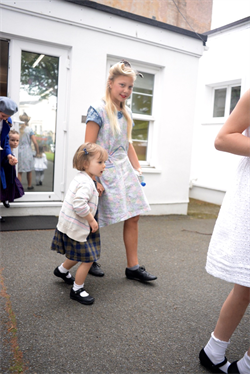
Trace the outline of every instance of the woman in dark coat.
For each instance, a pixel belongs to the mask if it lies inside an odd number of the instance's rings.
[[[6,97],[0,97],[0,153],[1,157],[0,162],[1,160],[0,169],[0,187],[1,191],[7,188],[4,168],[3,166],[6,161],[12,166],[16,165],[18,161],[16,157],[12,155],[11,149],[9,143],[9,132],[12,125],[12,120],[11,122],[10,116],[11,116],[18,111],[18,107],[14,101]],[[0,215],[0,222],[5,221]]]

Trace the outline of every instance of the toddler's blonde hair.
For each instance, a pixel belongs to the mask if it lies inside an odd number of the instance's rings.
[[[95,143],[90,143],[89,142],[82,144],[77,150],[73,158],[73,168],[77,169],[79,171],[84,171],[86,166],[88,165],[90,161],[95,155],[99,153],[99,159],[102,161],[106,161],[108,158],[108,154],[106,150],[102,147],[99,145]]]

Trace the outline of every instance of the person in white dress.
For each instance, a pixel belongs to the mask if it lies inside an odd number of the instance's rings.
[[[46,155],[44,152],[44,146],[40,145],[39,146],[39,152],[34,158],[34,167],[36,178],[36,186],[42,185],[44,178],[44,172],[47,168],[48,162]]]
[[[208,250],[206,268],[208,273],[234,284],[233,288],[223,305],[216,325],[207,344],[200,352],[199,356],[201,364],[214,373],[231,373],[250,374],[250,346],[240,361],[235,361],[231,364],[227,360],[225,353],[229,343],[230,339],[245,313],[250,303],[250,89],[241,98],[226,122],[216,137],[215,144],[216,149],[241,156],[238,167],[231,185],[226,194],[217,220],[215,226]],[[249,326],[246,329],[248,332]]]

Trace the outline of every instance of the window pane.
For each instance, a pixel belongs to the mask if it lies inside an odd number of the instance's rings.
[[[132,98],[127,101],[127,104],[131,109],[133,113],[139,114],[150,115],[152,114],[152,103],[153,97],[154,79],[154,75],[146,73],[143,73],[143,78],[142,78],[138,76],[134,84],[133,92],[131,97]],[[132,107],[131,108],[131,103],[132,103]]]
[[[241,88],[241,86],[236,86],[238,87],[232,87],[231,92],[230,110],[230,115],[231,113],[235,107],[237,103],[240,98]]]
[[[20,94],[19,111],[19,117],[21,122],[19,127],[20,137],[20,141],[18,149],[18,172],[22,174],[22,183],[25,191],[34,192],[39,192],[44,191],[49,192],[53,192],[54,178],[54,169],[56,122],[57,106],[58,74],[59,58],[30,52],[22,51],[21,66]],[[32,178],[32,183],[33,189],[28,188],[27,180],[30,185],[30,178]],[[36,142],[40,150],[37,158],[36,156],[36,146]],[[40,159],[46,157],[44,164]],[[47,168],[44,168],[47,162]]]
[[[149,122],[147,121],[136,120],[134,121],[135,125],[133,128],[132,133],[133,145],[137,154],[139,160],[142,161],[146,161],[147,157],[148,136]]]
[[[226,88],[224,89],[216,89],[214,92],[214,104],[213,113],[213,117],[224,117],[225,115],[225,111],[226,93],[227,89]]]
[[[133,91],[136,92],[144,93],[153,95],[154,81],[154,75],[142,72],[143,76],[143,78],[142,78],[138,76],[136,80],[135,79],[134,87]]]
[[[134,93],[133,92],[132,99],[132,112],[134,113],[147,115],[151,115],[152,113],[152,96],[148,96],[140,94]]]

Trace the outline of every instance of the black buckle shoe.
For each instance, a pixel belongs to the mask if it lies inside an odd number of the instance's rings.
[[[3,206],[4,204],[5,208],[10,208],[10,205],[8,199],[7,201],[3,201]]]
[[[209,370],[214,373],[225,373],[221,370],[219,368],[227,363],[227,358],[225,357],[224,361],[216,365],[214,365],[212,361],[209,358],[205,352],[204,349],[202,349],[199,354],[200,364]]]
[[[228,368],[228,373],[236,374],[240,374],[240,372],[238,368],[237,363],[239,361],[236,361],[232,362]]]
[[[146,271],[144,266],[140,266],[139,268],[135,270],[131,270],[127,268],[126,267],[125,274],[128,279],[134,280],[138,280],[143,282],[148,281],[152,281],[157,279],[157,277],[153,275],[152,275]]]
[[[72,276],[69,278],[67,278],[67,276],[69,272],[65,273],[61,273],[58,268],[59,267],[55,268],[54,273],[55,276],[62,278],[65,282],[66,283],[70,285],[73,285],[75,280],[76,279]]]
[[[104,275],[104,273],[101,268],[101,265],[96,262],[93,262],[93,263],[89,271],[89,274],[94,275],[92,276],[103,277]]]
[[[93,304],[95,300],[94,298],[87,294],[88,295],[84,296],[79,295],[83,292],[87,292],[83,289],[85,288],[82,288],[76,291],[72,290],[74,289],[72,287],[70,293],[70,298],[79,302],[82,304],[89,305]]]

